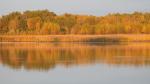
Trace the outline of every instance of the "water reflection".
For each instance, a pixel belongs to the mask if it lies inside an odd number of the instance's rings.
[[[150,64],[150,43],[138,43],[118,44],[97,44],[93,43],[88,44],[82,43],[1,43],[0,46],[0,63],[4,66],[8,66],[12,68],[13,69],[20,69],[23,67],[24,69],[31,70],[49,70],[54,68],[58,65],[65,66],[65,67],[78,66],[94,64],[105,64],[114,66],[133,66],[137,67],[144,66],[149,66]]]

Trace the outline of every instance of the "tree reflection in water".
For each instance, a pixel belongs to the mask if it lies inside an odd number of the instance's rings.
[[[125,66],[136,66],[134,67],[141,66],[149,66],[150,64],[150,44],[148,43],[138,43],[118,44],[102,44],[88,43],[90,44],[84,43],[1,43],[0,46],[0,63],[5,66],[8,66],[14,69],[21,69],[21,67],[23,67],[28,70],[47,70],[55,68],[58,64],[59,65],[67,67],[70,67],[75,65],[79,66],[83,65],[96,64],[101,64]]]

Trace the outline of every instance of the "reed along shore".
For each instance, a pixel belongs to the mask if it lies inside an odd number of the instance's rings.
[[[135,34],[113,34],[109,35],[0,35],[0,42],[150,42],[150,34],[141,34],[143,35]]]

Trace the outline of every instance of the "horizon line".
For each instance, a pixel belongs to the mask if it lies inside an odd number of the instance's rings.
[[[75,13],[69,12],[59,13],[55,11],[52,11],[48,9],[32,9],[30,10],[25,10],[21,11],[17,10],[8,12],[4,14],[0,14],[0,17],[7,15],[9,15],[9,14],[14,12],[18,12],[22,14],[27,11],[38,11],[49,10],[47,11],[52,12],[56,14],[57,15],[71,14],[72,15],[81,15],[85,16],[83,15],[88,16],[98,16],[96,17],[101,16],[106,16],[110,14],[132,14],[136,12],[141,13],[150,13],[150,11],[132,11],[128,12],[130,11],[126,12],[111,12],[103,14],[98,14],[100,15],[95,14],[97,15],[93,14],[81,13]]]

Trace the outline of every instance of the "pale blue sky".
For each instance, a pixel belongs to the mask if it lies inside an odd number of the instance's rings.
[[[43,9],[47,9],[54,12],[58,14],[68,13],[77,14],[82,14],[95,15],[99,16],[100,15],[104,15],[110,13],[116,12],[125,13],[130,13],[136,11],[146,12],[150,12],[150,0],[0,0],[0,15],[8,14],[9,13],[13,11],[21,11],[32,10]]]

